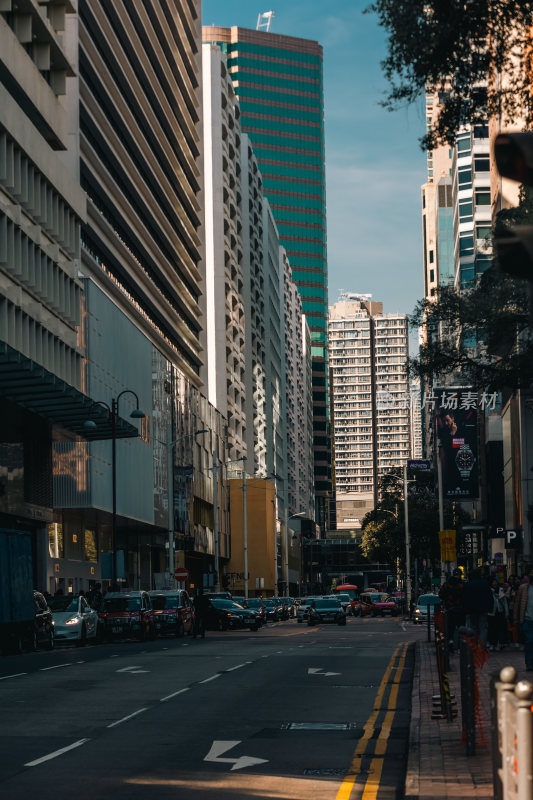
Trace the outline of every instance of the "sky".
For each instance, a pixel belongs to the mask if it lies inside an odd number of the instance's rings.
[[[421,214],[420,188],[426,179],[426,158],[417,141],[424,133],[425,119],[423,103],[390,113],[380,106],[386,86],[380,63],[386,53],[386,37],[373,14],[362,14],[369,0],[310,0],[276,0],[269,6],[234,0],[202,0],[203,24],[255,28],[259,12],[275,10],[271,32],[302,37],[318,41],[324,47],[324,81],[329,303],[336,302],[341,290],[373,295],[374,300],[383,301],[385,313],[410,313],[423,294]]]

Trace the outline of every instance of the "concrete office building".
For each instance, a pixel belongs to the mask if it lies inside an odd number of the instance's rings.
[[[334,417],[337,530],[360,528],[362,519],[367,512],[373,509],[378,499],[378,479],[395,467],[402,466],[410,455],[409,387],[406,368],[408,349],[408,329],[406,316],[395,314],[383,315],[382,303],[372,301],[371,296],[345,293],[337,303],[330,307],[329,332]]]
[[[25,3],[23,12],[9,1],[0,5],[0,271],[0,529],[30,530],[33,540],[35,585],[44,588],[38,568],[46,551],[46,532],[53,519],[52,440],[80,435],[90,402],[84,381],[83,354],[79,339],[83,313],[83,283],[80,277],[80,227],[86,216],[86,200],[79,181],[78,138],[69,113],[72,101],[76,104],[76,8],[71,2],[40,4]]]
[[[229,557],[228,519],[221,490],[214,500],[210,453],[216,450],[221,461],[225,458],[225,422],[200,393],[204,338],[204,281],[201,244],[200,3],[175,0],[165,4],[84,1],[79,11],[79,98],[72,108],[72,125],[80,128],[80,179],[87,196],[87,217],[81,232],[81,269],[85,285],[84,323],[80,338],[86,356],[84,382],[93,400],[110,405],[120,397],[119,414],[127,418],[137,402],[146,415],[139,425],[120,422],[126,439],[117,442],[116,545],[112,539],[112,452],[109,442],[60,442],[56,448],[56,514],[50,536],[49,578],[66,590],[87,588],[87,581],[111,577],[101,557],[114,548],[119,554],[117,574],[122,584],[147,587],[169,579],[168,568],[184,560],[196,584],[214,570],[213,508],[218,505],[220,556]],[[97,415],[103,415],[109,430],[109,412],[102,406],[93,406],[89,415],[96,426],[95,439],[102,439],[105,429]],[[169,565],[169,540],[179,553]],[[195,430],[209,430],[195,440]]]
[[[317,520],[325,530],[327,496],[331,487],[327,392],[328,373],[327,358],[327,270],[322,60],[322,48],[317,42],[260,31],[212,26],[203,28],[203,41],[218,43],[227,57],[227,64],[240,104],[242,129],[249,134],[263,176],[264,192],[270,203],[278,229],[281,243],[285,247],[291,266],[293,279],[298,286],[311,333],[313,366],[314,465]]]

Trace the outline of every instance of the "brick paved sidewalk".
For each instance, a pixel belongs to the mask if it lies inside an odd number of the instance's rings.
[[[476,798],[480,800],[493,800],[489,682],[492,674],[497,673],[505,666],[515,666],[519,678],[532,680],[531,673],[525,673],[524,655],[521,650],[510,648],[492,654],[478,674],[482,731],[477,732],[476,755],[467,757],[462,743],[459,662],[458,654],[450,655],[450,690],[457,702],[458,715],[453,722],[431,718],[433,707],[432,697],[439,694],[439,687],[435,647],[434,643],[419,641],[416,645],[416,659],[413,685],[409,753],[406,777],[405,800],[444,800],[460,798]]]

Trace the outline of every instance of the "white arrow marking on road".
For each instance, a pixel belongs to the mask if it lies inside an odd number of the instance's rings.
[[[249,756],[242,756],[238,758],[222,758],[219,756],[241,743],[241,740],[214,740],[210,750],[204,760],[205,761],[220,763],[232,763],[231,771],[260,764],[261,763],[267,763],[268,760]]]
[[[322,676],[337,676],[341,674],[342,673],[334,672],[325,672],[324,673],[323,668],[308,668],[308,674],[318,674]]]

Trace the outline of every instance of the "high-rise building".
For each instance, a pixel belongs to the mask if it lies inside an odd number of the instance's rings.
[[[331,487],[329,435],[327,343],[327,277],[322,48],[317,42],[260,31],[212,26],[203,28],[203,41],[218,43],[227,58],[227,64],[240,104],[242,129],[249,134],[263,177],[264,192],[270,203],[281,241],[286,250],[291,266],[293,279],[298,286],[311,334],[313,374],[314,462],[317,521],[325,529],[327,497]]]
[[[408,351],[408,333],[407,316],[398,314],[383,314],[383,303],[371,301],[371,296],[346,293],[329,309],[329,338],[333,402],[337,521],[337,530],[360,528],[362,519],[367,512],[373,509],[378,499],[378,482],[380,477],[398,466],[402,466],[410,455],[410,431],[409,386],[406,367]]]

